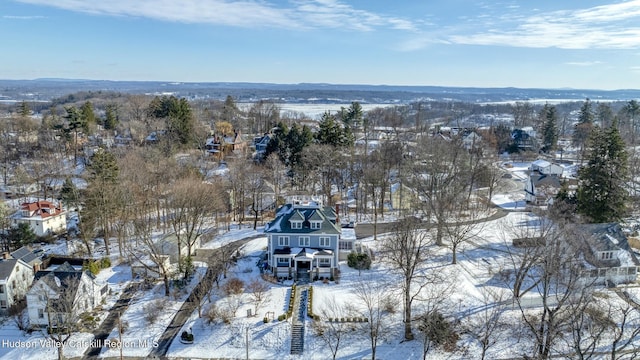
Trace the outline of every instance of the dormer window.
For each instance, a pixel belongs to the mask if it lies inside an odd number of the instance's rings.
[[[321,227],[321,222],[319,221],[311,221],[310,224],[311,229],[320,229]]]
[[[605,251],[600,253],[600,259],[603,260],[611,260],[613,257],[613,251]]]
[[[291,228],[294,229],[302,229],[303,222],[301,221],[291,221]]]
[[[30,215],[30,214],[29,210],[22,210],[21,213],[23,217],[29,217]]]

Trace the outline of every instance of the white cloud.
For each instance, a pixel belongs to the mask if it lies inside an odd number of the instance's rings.
[[[554,47],[566,49],[631,49],[640,47],[640,27],[636,24],[640,23],[640,0],[634,0],[621,3],[598,6],[586,9],[543,12],[528,16],[516,15],[503,17],[499,28],[487,29],[481,32],[451,35],[450,40],[455,43],[473,45],[490,45],[520,47],[543,48]],[[496,23],[490,25],[495,27]]]
[[[2,17],[3,19],[22,20],[27,20],[42,19],[46,17],[42,16],[36,15],[27,16],[7,15],[3,15]]]
[[[568,62],[564,63],[567,65],[576,66],[582,66],[584,67],[589,66],[593,66],[603,64],[601,61],[585,61],[583,62]]]
[[[338,0],[289,0],[289,6],[278,6],[266,0],[115,0],[96,1],[90,0],[16,0],[21,2],[54,7],[74,11],[102,15],[143,17],[172,22],[203,23],[241,27],[269,27],[294,29],[315,28],[331,28],[364,31],[369,31],[381,28],[387,28],[401,30],[415,30],[415,25],[409,20],[357,9]]]

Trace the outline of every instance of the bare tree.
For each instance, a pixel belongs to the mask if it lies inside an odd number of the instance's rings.
[[[468,153],[458,141],[452,141],[442,138],[427,139],[419,144],[417,153],[422,154],[411,167],[410,183],[417,192],[420,198],[424,199],[422,211],[428,221],[434,221],[436,225],[436,244],[445,245],[443,239],[446,233],[445,227],[450,218],[459,216],[459,209],[454,205],[467,203],[469,183],[469,168]]]
[[[320,319],[314,319],[312,326],[316,334],[329,349],[333,360],[335,360],[343,340],[344,340],[349,330],[350,324],[344,321],[344,318],[347,317],[347,309],[338,304],[334,297],[329,300],[324,305],[317,313],[320,315]]]
[[[259,311],[270,299],[269,289],[270,289],[269,285],[261,279],[255,279],[249,283],[247,287],[251,300],[254,306],[254,314],[257,315]]]
[[[189,264],[199,238],[202,234],[206,225],[206,219],[212,214],[215,209],[215,197],[212,185],[206,183],[196,178],[186,178],[176,182],[173,186],[167,200],[167,205],[169,212],[169,222],[175,234],[178,244],[178,254],[180,259],[185,258]],[[190,274],[189,266],[184,266],[183,271],[186,279]],[[181,246],[186,246],[186,254],[182,254]]]
[[[484,214],[483,207],[475,197],[468,202],[460,202],[451,204],[451,216],[448,221],[442,225],[448,241],[448,246],[452,252],[452,264],[457,264],[457,251],[460,246],[470,241],[479,235],[484,227],[484,223],[481,219]]]
[[[390,293],[386,290],[386,286],[375,279],[370,278],[368,279],[360,279],[354,286],[352,290],[357,297],[360,303],[364,305],[364,315],[368,321],[364,325],[370,341],[371,353],[371,359],[375,360],[378,342],[382,336],[385,316],[385,305],[389,300]]]
[[[571,309],[570,304],[588,300],[586,288],[592,285],[582,277],[585,250],[575,234],[565,228],[556,226],[544,238],[544,253],[539,263],[529,276],[536,277],[536,294],[542,303],[541,310],[533,312],[526,310],[528,306],[521,297],[516,299],[516,303],[522,314],[523,321],[535,340],[534,357],[541,359],[546,359],[550,357],[570,319],[569,313]]]
[[[499,339],[497,332],[504,324],[502,317],[505,309],[502,293],[498,293],[486,287],[482,287],[480,290],[482,294],[482,307],[478,313],[470,319],[470,326],[469,330],[473,337],[477,339],[481,347],[480,359],[484,360],[487,356],[487,351],[496,344]]]
[[[67,277],[63,281],[49,273],[48,278],[47,285],[43,285],[45,278],[42,278],[43,281],[37,291],[39,300],[44,302],[44,314],[47,318],[48,324],[46,335],[55,345],[58,350],[58,360],[64,359],[63,348],[73,334],[77,329],[80,314],[76,302],[76,295],[80,286],[80,279],[76,277]]]
[[[418,222],[410,218],[406,218],[398,221],[395,231],[392,236],[385,238],[381,245],[381,258],[390,264],[393,270],[400,275],[402,282],[401,288],[403,293],[404,329],[404,336],[405,340],[413,340],[414,336],[412,332],[412,304],[423,288],[431,284],[425,273],[420,271],[420,267],[431,255],[429,247],[433,244],[431,237],[428,233],[418,228]]]
[[[138,264],[142,266],[149,272],[156,273],[162,279],[165,290],[165,296],[170,296],[170,277],[172,276],[173,270],[168,260],[168,255],[164,254],[154,240],[152,234],[153,228],[151,222],[141,219],[133,221],[133,229],[137,244],[135,245],[131,243],[129,249],[128,253]]]

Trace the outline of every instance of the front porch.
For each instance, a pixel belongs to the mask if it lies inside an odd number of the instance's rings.
[[[325,249],[320,250],[303,248],[299,252],[291,250],[289,254],[278,253],[273,255],[272,261],[275,266],[271,266],[274,277],[282,280],[287,279],[297,281],[306,281],[306,282],[325,279],[333,279],[337,265],[333,252]]]

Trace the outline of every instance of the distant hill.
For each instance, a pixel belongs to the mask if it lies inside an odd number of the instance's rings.
[[[46,101],[68,94],[80,91],[111,91],[127,93],[158,94],[173,94],[180,97],[224,99],[229,94],[241,102],[252,102],[261,99],[271,99],[288,103],[348,103],[355,101],[366,103],[406,103],[414,101],[442,100],[478,102],[524,101],[537,99],[580,100],[587,98],[594,100],[627,100],[640,98],[640,90],[629,89],[608,91],[601,90],[500,88],[375,85],[306,83],[294,84],[253,83],[241,82],[185,82],[135,81],[119,81],[45,78],[32,80],[0,80],[0,98],[15,100]]]

